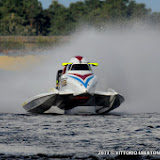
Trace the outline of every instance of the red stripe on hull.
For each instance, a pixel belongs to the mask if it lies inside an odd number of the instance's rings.
[[[88,101],[89,97],[85,97],[77,96],[72,99],[75,100],[75,99],[78,100],[82,100],[87,99]]]
[[[74,57],[76,58],[80,61],[81,61],[83,57],[79,56]]]
[[[84,80],[91,75],[93,74],[89,74],[83,75],[75,74],[69,73],[71,74],[79,77]]]

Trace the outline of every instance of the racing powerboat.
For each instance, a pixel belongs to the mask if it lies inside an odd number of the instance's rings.
[[[98,66],[98,63],[90,63],[86,61],[84,57],[80,56],[72,57],[68,63],[61,63],[64,67],[63,70],[58,70],[56,80],[56,87],[51,89],[50,92],[37,95],[27,101],[22,105],[24,109],[28,112],[37,113],[47,113],[68,114],[73,113],[78,114],[85,113],[85,114],[89,113],[96,114],[105,114],[114,109],[118,107],[124,100],[123,96],[119,94],[112,89],[108,89],[106,92],[100,91],[95,90],[97,82],[97,79],[92,70],[92,66]]]

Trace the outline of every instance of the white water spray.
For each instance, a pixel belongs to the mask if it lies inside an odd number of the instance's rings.
[[[0,112],[13,113],[17,112],[20,113],[26,112],[21,108],[21,104],[28,98],[40,93],[47,92],[50,87],[55,87],[55,79],[57,70],[62,68],[61,63],[66,62],[73,56],[78,55],[85,56],[88,61],[93,62],[98,62],[99,66],[93,69],[99,80],[97,86],[97,90],[101,90],[105,91],[109,88],[112,88],[124,96],[126,101],[120,107],[117,111],[132,113],[140,113],[144,112],[148,113],[155,112],[160,112],[159,106],[160,76],[160,65],[159,61],[160,57],[160,39],[159,32],[151,29],[145,29],[147,28],[140,29],[136,27],[131,30],[123,30],[99,32],[93,29],[82,31],[73,35],[70,43],[62,46],[56,49],[48,50],[43,54],[47,56],[42,62],[36,65],[22,71],[15,71],[17,72],[0,70]]]

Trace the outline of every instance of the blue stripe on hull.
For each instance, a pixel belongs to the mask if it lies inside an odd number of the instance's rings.
[[[80,79],[76,77],[72,76],[68,76],[75,79],[80,82],[80,83],[84,85],[85,88],[87,88],[89,81],[95,76],[91,76],[91,77],[87,79],[85,83]]]

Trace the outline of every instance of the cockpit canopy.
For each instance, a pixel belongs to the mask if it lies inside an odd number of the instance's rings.
[[[72,71],[70,72],[75,71],[86,71],[84,72],[88,71],[92,72],[91,65],[94,66],[98,66],[98,63],[91,63],[86,61],[84,57],[80,56],[74,56],[76,57],[72,57],[69,62],[65,63],[62,63],[62,66],[64,66],[63,73],[63,74],[67,71]]]
[[[66,70],[69,71],[78,71],[76,70],[81,71],[79,70],[84,71],[91,71],[91,68],[89,64],[70,64],[68,65]]]

